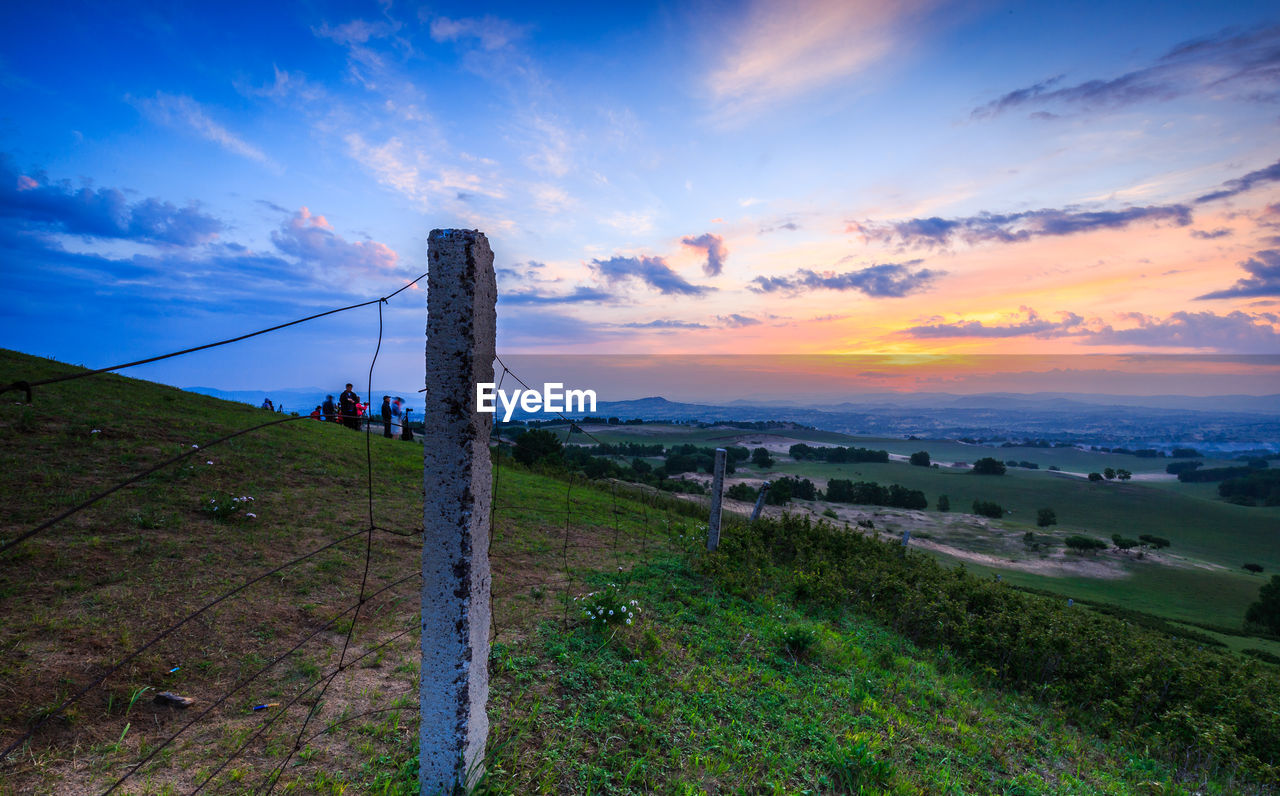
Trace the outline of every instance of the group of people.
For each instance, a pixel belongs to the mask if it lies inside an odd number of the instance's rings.
[[[371,406],[361,402],[360,397],[354,390],[352,383],[347,383],[336,404],[332,395],[327,395],[324,403],[314,409],[310,416],[315,419],[327,422],[340,422],[350,429],[359,430]],[[401,430],[401,439],[412,440],[413,435],[409,425],[409,413],[413,410],[403,407],[403,398],[384,395],[380,412],[385,438],[393,438],[393,424]]]

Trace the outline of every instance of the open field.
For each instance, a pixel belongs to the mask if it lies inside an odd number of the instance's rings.
[[[648,428],[646,443],[765,446],[774,452],[775,464],[766,471],[743,463],[726,482],[758,485],[762,480],[787,475],[809,478],[822,489],[830,478],[894,483],[925,492],[931,509],[909,512],[875,507],[793,501],[789,510],[805,510],[818,517],[825,510],[835,511],[841,521],[871,520],[888,533],[911,530],[921,548],[949,559],[1003,573],[1013,582],[1083,599],[1109,602],[1172,619],[1236,628],[1264,580],[1239,568],[1245,561],[1262,565],[1268,573],[1280,570],[1280,508],[1234,506],[1217,499],[1216,484],[1185,484],[1172,480],[1093,483],[1081,478],[1047,470],[1049,464],[1085,472],[1111,467],[1147,473],[1172,461],[1067,449],[991,448],[947,441],[850,437],[789,430],[761,432],[657,424],[632,427],[587,426],[591,433],[615,433],[618,439],[636,439],[630,429]],[[887,463],[838,463],[792,460],[784,452],[798,441],[831,443],[890,451],[892,456],[926,449],[935,460],[972,462],[984,456],[1039,462],[1043,469],[1010,468],[1004,476],[982,476],[954,467],[917,467],[898,460]],[[1083,556],[1065,553],[1061,541],[1074,532],[1108,539],[1115,533],[1132,539],[1146,533],[1171,539],[1172,547],[1158,553],[1122,553],[1114,550]],[[966,514],[974,500],[995,501],[1009,512],[999,521]],[[1059,523],[1046,529],[1035,526],[1037,509],[1054,508]],[[1050,549],[1029,549],[1021,540],[1026,531],[1033,531]],[[953,511],[943,514],[934,509],[939,495],[947,494]],[[1271,649],[1275,643],[1256,638],[1247,645]],[[709,475],[690,476],[707,483]]]

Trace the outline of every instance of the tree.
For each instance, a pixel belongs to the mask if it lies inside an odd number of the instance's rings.
[[[947,495],[944,494],[939,496],[937,503],[937,510],[940,512],[949,512],[950,508],[950,502]]]
[[[972,468],[972,473],[983,475],[1004,475],[1006,472],[1006,466],[1003,462],[991,457],[985,457],[976,461]]]
[[[1141,534],[1138,539],[1145,545],[1159,549],[1171,546],[1171,542],[1167,539],[1149,534]]]
[[[1280,635],[1280,575],[1273,575],[1269,583],[1263,585],[1259,591],[1259,599],[1248,607],[1245,616],[1246,626],[1253,626],[1275,635]]]
[[[1242,565],[1242,568],[1250,572],[1255,574],[1259,574],[1263,572],[1264,568],[1260,565],[1255,563],[1246,563]]]
[[[1129,481],[1132,477],[1132,473],[1125,469],[1116,469],[1116,475],[1117,479],[1121,481]]]
[[[972,513],[993,518],[1001,518],[1005,512],[999,504],[991,501],[975,500],[972,505]]]
[[[1116,476],[1116,470],[1110,467],[1104,468],[1103,474],[1106,480],[1114,480]]]
[[[1103,550],[1109,547],[1108,543],[1102,540],[1091,537],[1080,535],[1070,535],[1065,540],[1065,544],[1074,551],[1081,553],[1097,550]]]
[[[758,447],[752,453],[751,459],[753,464],[762,469],[767,469],[773,465],[773,460],[768,450],[762,447]]]
[[[930,454],[926,451],[918,451],[910,455],[909,462],[912,465],[927,467],[931,466],[931,461]]]
[[[1123,537],[1118,534],[1113,534],[1111,538],[1115,546],[1122,551],[1127,551],[1140,545],[1140,541]]]
[[[1040,508],[1037,513],[1037,525],[1040,527],[1046,527],[1057,524],[1056,514],[1052,508]]]
[[[731,486],[725,491],[726,496],[732,499],[750,502],[755,501],[758,495],[757,490],[749,485],[744,483],[739,483]]]
[[[1103,475],[1097,472],[1090,472],[1088,475],[1088,480],[1091,482],[1099,482],[1103,481]]]
[[[557,435],[544,429],[535,429],[525,432],[517,437],[513,451],[513,456],[516,461],[526,465],[531,465],[537,462],[557,462],[561,460],[563,447]]]

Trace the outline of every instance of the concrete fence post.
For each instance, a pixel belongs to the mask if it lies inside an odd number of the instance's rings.
[[[757,499],[750,518],[751,523],[756,521],[761,513],[771,481],[764,481],[760,488]]]
[[[494,381],[496,289],[493,255],[485,235],[474,230],[434,230],[428,242],[426,385],[424,404],[424,533],[422,561],[420,709],[420,786],[423,796],[454,793],[475,783],[482,772],[488,729],[487,715],[491,577],[488,556],[492,491],[489,443],[493,415],[476,411],[476,383]]]
[[[714,460],[713,477],[708,533],[707,547],[709,551],[714,551],[718,548],[721,526],[724,477],[726,468],[727,449],[716,447]]]

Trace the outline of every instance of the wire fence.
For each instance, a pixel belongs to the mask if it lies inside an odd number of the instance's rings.
[[[257,422],[185,445],[179,454],[157,456],[152,440],[140,439],[141,452],[120,453],[130,464],[150,453],[152,461],[104,487],[105,474],[67,465],[86,486],[49,517],[23,528],[9,516],[0,525],[0,576],[4,576],[0,658],[6,682],[0,695],[13,720],[0,722],[0,778],[32,790],[114,793],[119,791],[272,793],[287,780],[335,776],[324,763],[340,729],[389,734],[412,754],[417,705],[416,671],[422,494],[396,494],[395,465],[375,446],[371,424],[364,427],[363,478],[346,480],[340,504],[353,507],[359,489],[366,517],[308,518],[288,554],[271,561],[261,551],[281,544],[246,525],[222,539],[203,540],[217,573],[192,577],[190,592],[170,601],[189,568],[203,567],[182,549],[195,541],[184,527],[169,535],[136,533],[138,547],[171,548],[148,558],[153,578],[126,582],[90,574],[124,554],[125,534],[103,542],[84,518],[123,494],[172,486],[214,450],[234,459],[245,439],[259,439],[263,450],[292,443],[279,434],[306,415]],[[580,602],[607,571],[626,582],[633,567],[669,545],[670,529],[684,520],[681,504],[644,487],[515,465],[510,455],[515,439],[493,437],[494,487],[491,542],[493,638],[516,638],[547,620],[567,631],[586,622]],[[383,304],[422,279],[424,274],[391,294],[214,343],[110,367],[12,382],[0,392],[18,391],[37,408],[49,387],[237,342],[342,312],[377,306],[378,329],[366,383],[369,399],[383,339]],[[73,631],[65,644],[24,637],[21,627],[60,627],[67,593],[80,595],[76,610],[145,619],[102,623],[83,641]],[[563,413],[563,445],[599,439]],[[530,386],[500,359],[499,390],[507,379]],[[38,462],[53,481],[63,476],[56,463]],[[281,500],[279,509],[304,515],[307,507]],[[386,677],[385,655],[404,661]],[[65,575],[94,581],[62,588]],[[252,636],[255,642],[245,655],[237,640]],[[238,471],[251,477],[259,462],[248,462]],[[236,560],[238,578],[219,568]],[[195,667],[169,662],[197,659]],[[108,430],[124,439],[128,428]],[[259,409],[240,413],[257,420]],[[331,512],[327,498],[317,512]]]

